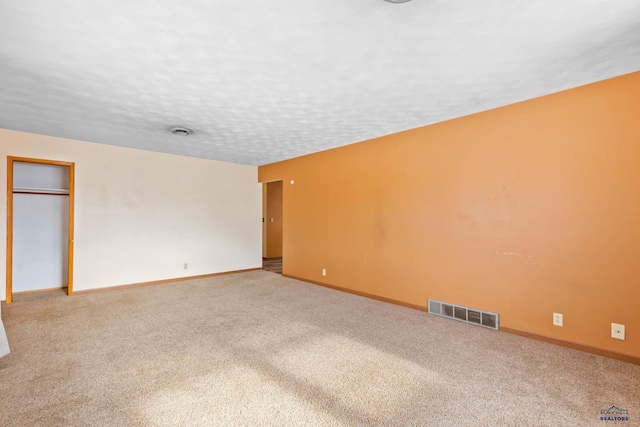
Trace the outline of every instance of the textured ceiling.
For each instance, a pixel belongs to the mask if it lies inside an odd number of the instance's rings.
[[[0,127],[9,129],[246,164],[260,165],[425,125],[640,70],[640,0],[465,0],[419,0],[395,5],[379,0],[178,0],[94,1],[78,0],[7,0],[0,2]],[[166,129],[177,124],[192,128],[197,133],[183,138],[170,134]]]

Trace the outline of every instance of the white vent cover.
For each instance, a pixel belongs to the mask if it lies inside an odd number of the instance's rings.
[[[171,133],[176,134],[174,135],[185,136],[191,135],[195,132],[192,129],[184,127],[174,127],[169,129]]]
[[[498,330],[499,324],[499,317],[497,313],[490,312],[442,302],[430,299],[428,301],[428,313],[450,318],[467,323],[477,325],[496,330]]]

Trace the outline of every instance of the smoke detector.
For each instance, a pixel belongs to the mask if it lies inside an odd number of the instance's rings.
[[[193,130],[185,127],[172,127],[174,128],[170,128],[170,132],[176,135],[183,136],[187,136],[193,134],[194,132]]]

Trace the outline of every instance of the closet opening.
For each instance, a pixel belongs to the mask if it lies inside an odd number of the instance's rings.
[[[11,303],[15,294],[66,288],[67,295],[73,295],[73,237],[74,163],[70,162],[14,157],[8,156],[7,199],[7,227],[6,304]]]

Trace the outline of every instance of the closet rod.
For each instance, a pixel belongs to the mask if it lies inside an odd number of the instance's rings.
[[[69,195],[69,189],[49,189],[39,188],[17,187],[13,187],[13,194],[36,194],[59,195]]]

